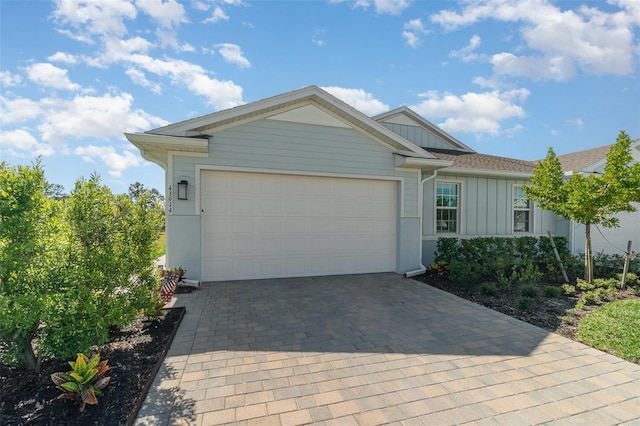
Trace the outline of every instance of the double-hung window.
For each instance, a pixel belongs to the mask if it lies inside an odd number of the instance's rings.
[[[436,233],[459,233],[459,194],[460,196],[459,184],[453,183],[438,182],[436,185]]]
[[[531,201],[525,197],[523,186],[515,185],[513,187],[513,233],[524,232],[531,232]]]

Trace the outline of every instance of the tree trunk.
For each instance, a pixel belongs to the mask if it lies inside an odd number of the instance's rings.
[[[26,337],[28,338],[21,339],[20,343],[22,347],[22,358],[24,365],[26,369],[36,371],[34,372],[40,373],[40,367],[41,365],[40,360],[35,354],[33,350],[32,341],[32,337]]]
[[[585,241],[585,280],[589,283],[593,283],[593,263],[592,254],[591,237],[590,222],[586,222],[585,225],[586,238]]]

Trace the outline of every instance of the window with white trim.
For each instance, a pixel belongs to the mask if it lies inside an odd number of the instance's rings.
[[[455,183],[437,182],[436,187],[436,233],[459,233],[459,199],[460,191],[459,184]]]
[[[531,201],[525,197],[524,190],[521,185],[513,185],[513,233],[524,232],[531,232]]]

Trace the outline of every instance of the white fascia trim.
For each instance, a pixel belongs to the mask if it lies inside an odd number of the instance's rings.
[[[158,135],[147,133],[125,133],[126,138],[133,144],[142,144],[146,145],[155,144],[165,147],[166,145],[167,150],[178,151],[182,151],[183,149],[198,150],[208,150],[208,139],[204,139],[185,137]],[[197,151],[201,153],[206,151]]]
[[[219,171],[249,173],[258,173],[300,176],[337,178],[397,181],[400,185],[400,201],[400,218],[404,218],[404,202],[405,178],[401,176],[348,174],[344,173],[316,172],[293,170],[240,167],[232,166],[200,165],[195,165],[195,183],[196,187],[195,208],[195,214],[199,216],[201,213],[201,201],[200,199],[201,177],[203,171]]]
[[[473,176],[490,177],[511,178],[518,179],[523,179],[527,180],[531,178],[532,173],[494,170],[471,169],[461,168],[448,168],[442,172],[446,174],[457,175]]]
[[[447,160],[443,160],[427,158],[406,157],[400,156],[396,156],[395,161],[395,166],[398,167],[421,168],[437,169],[441,169],[450,167],[454,163]]]

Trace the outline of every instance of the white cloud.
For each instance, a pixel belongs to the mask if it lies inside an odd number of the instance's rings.
[[[195,94],[207,97],[209,102],[217,109],[224,109],[233,107],[242,104],[242,88],[231,81],[214,79],[210,78],[201,66],[184,61],[172,59],[166,60],[155,59],[149,56],[137,54],[126,57],[130,62],[147,71],[157,75],[170,78],[173,84],[180,85],[184,85]]]
[[[381,14],[399,15],[413,4],[413,0],[355,0],[352,7],[366,9],[373,5],[376,13]],[[350,0],[329,0],[329,2],[334,4],[350,2]]]
[[[53,13],[54,18],[60,22],[76,28],[78,34],[88,33],[91,34],[107,34],[117,36],[123,36],[128,32],[124,22],[125,19],[134,19],[137,15],[137,10],[131,2],[126,0],[93,1],[79,0],[56,0],[56,8]],[[74,34],[68,31],[69,36]]]
[[[7,71],[0,71],[0,84],[4,87],[8,87],[15,86],[21,83],[22,81],[22,77],[18,74],[12,74],[11,72]]]
[[[13,130],[0,132],[0,148],[3,153],[15,157],[34,157],[41,156],[45,157],[54,154],[55,150],[53,146],[46,144],[39,143],[36,138],[32,136],[29,132],[23,129],[17,129]]]
[[[576,75],[576,70],[572,61],[568,58],[562,56],[548,57],[517,56],[510,53],[501,53],[492,56],[491,62],[497,75],[510,75],[527,77],[534,80],[554,80],[559,81],[571,79]]]
[[[55,54],[51,55],[46,59],[53,62],[59,62],[69,64],[76,64],[78,61],[76,57],[74,55],[63,52],[56,52]]]
[[[71,82],[68,77],[68,71],[54,66],[54,65],[47,63],[37,63],[27,67],[26,72],[29,80],[39,85],[56,89],[72,90],[73,91],[80,89],[80,85]]]
[[[222,20],[229,20],[229,17],[223,9],[219,6],[215,6],[211,16],[203,21],[203,23],[216,23]]]
[[[389,106],[374,98],[373,95],[361,89],[351,89],[332,86],[330,87],[321,87],[323,89],[344,102],[365,114],[371,116],[376,115],[389,110]]]
[[[503,121],[515,118],[521,118],[525,116],[525,112],[520,104],[524,103],[530,92],[525,88],[503,91],[497,90],[479,93],[470,92],[460,96],[445,92],[441,95],[437,92],[428,92],[420,95],[426,99],[416,105],[409,107],[430,120],[444,118],[445,120],[437,125],[449,132],[484,133],[495,135],[501,134],[505,132],[502,126]]]
[[[320,47],[322,47],[326,45],[325,41],[322,39],[325,34],[325,30],[323,29],[318,29],[315,31],[315,35],[312,39],[312,42],[316,45]]]
[[[159,84],[151,82],[147,79],[145,74],[141,71],[133,68],[128,68],[125,72],[135,84],[148,88],[154,92],[158,94],[162,92],[162,88]]]
[[[522,22],[521,33],[530,52],[517,56],[509,52],[502,52],[493,55],[494,73],[521,76],[543,80],[565,80],[575,76],[577,67],[586,73],[627,75],[634,71],[634,37],[632,25],[640,21],[637,1],[618,0],[614,2],[625,9],[609,13],[594,7],[582,6],[575,10],[564,10],[546,0],[490,0],[483,2],[467,2],[460,12],[445,10],[431,16],[431,21],[451,31],[483,20],[492,19],[507,22]]]
[[[575,127],[579,130],[582,130],[584,126],[584,121],[580,118],[575,118],[577,119],[567,120],[567,121],[569,124]]]
[[[458,50],[454,50],[449,53],[449,57],[459,58],[463,62],[470,62],[476,60],[479,56],[474,52],[481,44],[481,39],[479,36],[474,34],[470,39],[468,45]]]
[[[136,6],[142,10],[146,14],[150,16],[157,21],[160,26],[164,28],[173,28],[182,23],[188,22],[183,5],[173,0],[136,0]]]
[[[403,29],[402,36],[405,40],[408,45],[414,48],[420,45],[421,41],[421,36],[427,34],[429,31],[425,29],[421,19],[417,18],[409,21],[404,24]]]
[[[125,150],[120,155],[113,146],[100,146],[90,145],[75,148],[73,152],[77,155],[82,157],[85,162],[93,163],[95,158],[99,158],[109,169],[108,174],[114,177],[120,177],[123,171],[135,167],[139,167],[143,165],[143,160],[131,151]]]
[[[412,0],[375,0],[373,1],[376,12],[380,14],[386,14],[397,15],[401,14],[404,10],[411,6],[413,2]]]
[[[220,54],[226,62],[233,64],[241,68],[249,68],[251,64],[248,59],[244,56],[240,46],[234,44],[228,43],[216,44],[217,47]]]
[[[42,114],[42,109],[39,102],[24,98],[10,99],[0,96],[0,121],[3,125],[24,123],[35,118],[36,118]]]
[[[43,141],[60,144],[64,143],[66,139],[72,138],[78,139],[88,137],[103,139],[111,137],[120,137],[123,132],[139,131],[167,124],[166,121],[139,110],[132,110],[133,97],[129,94],[124,93],[117,95],[89,96],[78,96],[69,100],[47,98],[39,101],[41,113],[40,123],[37,128],[41,133]]]

